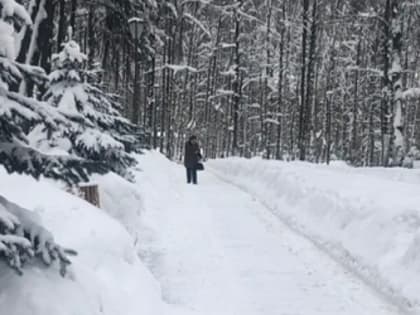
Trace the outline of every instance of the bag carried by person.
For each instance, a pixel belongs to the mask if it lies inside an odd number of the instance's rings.
[[[204,169],[204,164],[200,162],[199,161],[196,165],[196,170],[199,171],[204,171],[205,167]]]

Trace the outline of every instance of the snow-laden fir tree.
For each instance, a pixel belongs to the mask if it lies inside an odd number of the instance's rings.
[[[37,141],[37,145],[42,148],[71,155],[96,162],[100,165],[104,165],[110,170],[124,176],[127,175],[127,169],[135,164],[135,160],[128,154],[135,141],[135,126],[122,116],[117,102],[109,95],[104,92],[99,85],[94,83],[96,81],[95,71],[87,71],[85,68],[87,56],[81,52],[80,47],[71,37],[71,30],[69,40],[63,44],[63,50],[52,58],[54,70],[50,75],[50,87],[47,91],[44,99],[72,122],[70,128],[61,128],[55,131],[50,129],[47,125],[38,127],[31,133]]]
[[[73,158],[54,155],[46,155],[30,146],[25,133],[35,124],[42,123],[52,130],[68,125],[66,118],[48,105],[10,91],[9,86],[13,84],[17,84],[24,79],[31,80],[35,83],[43,81],[46,77],[42,69],[21,64],[15,62],[15,48],[14,35],[16,27],[20,27],[24,24],[31,25],[31,19],[24,7],[13,0],[0,0],[0,162],[8,172],[27,173],[35,177],[42,175],[57,178],[65,179],[70,182],[88,178],[82,162]],[[0,196],[0,261],[21,273],[23,263],[34,257],[38,257],[48,265],[55,260],[61,262],[61,271],[65,273],[65,268],[70,262],[66,256],[65,251],[55,244],[52,235],[39,224],[31,212],[24,209]]]
[[[13,1],[0,0],[0,102],[0,164],[4,165],[8,172],[27,173],[37,178],[42,175],[73,183],[88,179],[88,175],[92,170],[92,163],[71,157],[53,154],[45,154],[31,146],[26,135],[30,128],[41,123],[51,130],[63,129],[70,126],[71,121],[47,104],[23,96],[17,93],[10,91],[9,86],[13,84],[18,84],[23,80],[31,81],[35,83],[45,83],[48,79],[42,68],[16,63],[15,58],[15,44],[14,37],[15,29],[23,24],[31,24],[31,18],[23,6]]]

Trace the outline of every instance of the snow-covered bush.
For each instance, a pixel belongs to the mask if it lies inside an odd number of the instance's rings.
[[[75,252],[70,250],[65,250],[55,243],[52,234],[40,225],[35,215],[31,212],[15,204],[0,196],[0,260],[4,261],[21,275],[24,264],[34,258],[38,258],[47,265],[51,265],[56,260],[60,265],[60,272],[64,277],[67,266],[71,263],[66,254],[75,254]]]
[[[51,130],[48,125],[39,126],[31,132],[31,138],[35,140],[37,146],[49,152],[52,150],[96,162],[100,165],[104,165],[110,170],[125,176],[127,169],[135,164],[135,160],[129,155],[129,151],[136,139],[133,135],[135,131],[135,126],[122,116],[118,104],[112,96],[105,93],[99,86],[94,83],[95,78],[90,75],[95,72],[84,70],[87,56],[81,52],[80,47],[75,41],[71,40],[71,33],[70,40],[65,43],[61,52],[53,56],[53,63],[54,71],[49,75],[50,87],[45,95],[45,100],[71,121],[70,128],[64,127],[57,130]]]
[[[19,220],[7,210],[4,206],[0,204],[0,257],[4,259],[8,264],[10,266],[20,271],[21,260],[26,260],[26,258],[34,255],[31,246],[30,241],[22,236],[18,229],[19,224]]]

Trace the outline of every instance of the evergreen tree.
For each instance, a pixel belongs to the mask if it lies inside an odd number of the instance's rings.
[[[124,176],[126,175],[127,168],[134,165],[135,161],[129,154],[135,143],[135,126],[121,116],[119,105],[115,98],[103,91],[97,81],[96,71],[85,71],[87,56],[81,52],[80,47],[69,34],[70,40],[63,44],[63,50],[52,58],[54,70],[49,76],[50,86],[45,95],[45,100],[72,122],[69,128],[65,126],[56,130],[51,130],[48,125],[36,127],[32,132],[33,138],[37,140],[38,147],[64,153],[91,161],[98,162],[98,166],[106,165],[108,169]]]
[[[34,83],[40,83],[47,78],[42,69],[21,64],[14,61],[15,55],[15,48],[14,37],[15,29],[25,24],[31,24],[31,19],[24,7],[13,0],[0,0],[0,163],[4,165],[7,171],[12,172],[27,173],[35,177],[42,175],[63,179],[73,182],[88,178],[82,161],[67,157],[44,154],[30,146],[25,132],[35,124],[42,122],[52,130],[56,130],[60,126],[68,125],[66,118],[46,104],[25,97],[8,89],[11,84],[15,84],[24,79],[30,80]],[[66,256],[66,252],[54,243],[53,236],[38,223],[30,212],[12,203],[0,196],[0,260],[5,262],[12,268],[20,273],[24,263],[33,257],[38,257],[48,265],[57,259],[61,264],[61,273],[65,274],[65,268],[70,262]]]
[[[14,40],[15,28],[21,27],[22,23],[31,24],[31,19],[24,7],[14,1],[1,0],[0,29],[0,102],[1,106],[0,113],[0,164],[4,165],[8,172],[27,173],[37,178],[42,175],[63,180],[70,183],[74,183],[88,179],[88,175],[93,169],[93,163],[72,157],[53,154],[45,154],[30,145],[27,133],[36,124],[42,123],[52,130],[69,126],[70,121],[58,111],[44,103],[23,96],[10,90],[9,86],[16,84],[23,80],[39,84],[46,82],[47,77],[41,68],[22,64],[15,61]],[[100,165],[95,165],[95,170],[104,172],[105,168]]]

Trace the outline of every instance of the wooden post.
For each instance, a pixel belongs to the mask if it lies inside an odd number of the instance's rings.
[[[87,185],[82,185],[78,188],[80,188],[81,197],[85,200],[97,207],[100,208],[99,188],[98,185],[94,184],[85,184]]]

